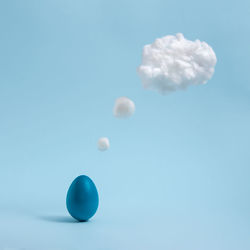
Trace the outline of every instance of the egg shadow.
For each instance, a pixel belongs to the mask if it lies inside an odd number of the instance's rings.
[[[61,223],[74,223],[72,224],[78,223],[89,222],[87,221],[78,221],[73,218],[69,216],[59,216],[47,215],[45,216],[38,216],[39,219],[42,220],[50,222]]]

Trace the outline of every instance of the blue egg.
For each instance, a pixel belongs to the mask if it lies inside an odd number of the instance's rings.
[[[88,176],[82,175],[76,178],[71,184],[67,193],[66,202],[67,209],[71,216],[77,220],[80,221],[86,221],[92,217],[96,212],[98,207],[99,201],[98,192],[94,183]]]

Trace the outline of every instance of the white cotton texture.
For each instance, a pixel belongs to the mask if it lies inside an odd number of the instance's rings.
[[[98,145],[98,149],[101,151],[106,151],[109,147],[110,146],[109,139],[106,137],[102,137],[100,138],[99,139],[97,145]]]
[[[130,99],[126,97],[121,97],[117,98],[114,105],[113,112],[114,116],[118,118],[127,118],[131,116],[132,116],[135,111],[135,106],[134,102]]]
[[[199,40],[192,41],[188,40],[179,32],[176,36],[170,35],[156,39],[152,44],[146,45],[143,47],[142,61],[141,65],[136,69],[141,79],[143,85],[145,89],[155,90],[163,94],[178,90],[185,89],[189,86],[194,85],[204,84],[212,77],[217,60],[215,53],[211,47],[206,42],[202,42]]]

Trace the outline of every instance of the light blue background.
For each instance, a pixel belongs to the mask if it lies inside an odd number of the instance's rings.
[[[198,0],[180,1],[154,0],[143,1],[49,0],[0,0],[0,7],[0,234],[0,249],[39,249],[136,250],[166,249],[177,250],[250,250],[250,155],[249,151],[250,127],[250,1],[215,0],[205,1]],[[211,45],[216,53],[218,60],[213,78],[205,85],[164,96],[143,89],[135,69],[140,63],[143,46],[154,41],[158,37],[181,32],[189,39],[199,39]],[[68,216],[65,205],[65,195],[70,184],[78,174],[88,174],[96,183],[100,196],[100,207],[95,217],[88,223],[76,223]],[[114,100],[120,96],[129,96],[136,104],[136,113],[130,120],[117,120],[112,115]],[[97,150],[96,143],[100,136],[109,136],[111,145],[109,151],[102,153]]]

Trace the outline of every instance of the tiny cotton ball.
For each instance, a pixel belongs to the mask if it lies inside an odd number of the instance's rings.
[[[126,118],[132,116],[135,111],[135,106],[134,102],[130,99],[126,97],[120,97],[116,99],[115,104],[113,109],[113,113],[115,117],[120,118]]]
[[[98,145],[98,149],[101,151],[105,151],[109,148],[110,144],[109,143],[109,139],[106,137],[103,137],[99,138],[97,145]]]

